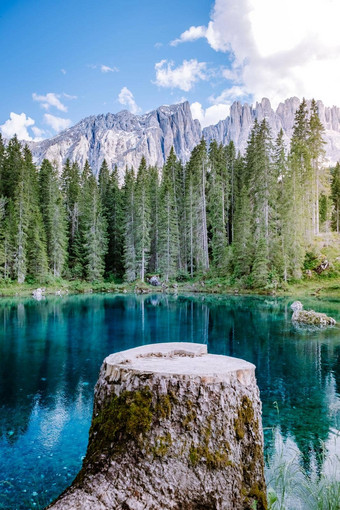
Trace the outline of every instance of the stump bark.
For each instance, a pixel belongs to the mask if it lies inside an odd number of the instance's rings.
[[[262,510],[267,508],[264,474],[263,441],[259,392],[256,383],[254,365],[239,359],[209,354],[205,345],[185,343],[170,343],[145,346],[111,355],[104,360],[95,390],[94,408],[87,452],[80,472],[70,488],[66,490],[50,508],[57,510],[79,509],[86,510],[129,509],[233,510],[252,509]]]

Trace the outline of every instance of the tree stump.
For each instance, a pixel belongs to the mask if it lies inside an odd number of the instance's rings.
[[[169,343],[148,345],[111,355],[104,360],[95,390],[94,408],[87,452],[80,472],[71,486],[49,507],[58,510],[157,509],[168,510],[221,509],[230,510],[253,509],[262,510],[267,508],[264,474],[263,441],[259,392],[256,383],[254,365],[240,359],[208,354],[206,345],[186,343]]]

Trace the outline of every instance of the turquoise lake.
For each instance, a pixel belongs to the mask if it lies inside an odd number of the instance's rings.
[[[340,454],[340,327],[314,331],[297,328],[292,324],[290,305],[294,299],[238,296],[183,296],[83,295],[64,297],[50,297],[39,302],[32,299],[1,299],[0,304],[0,508],[8,510],[42,508],[70,484],[80,468],[86,449],[92,411],[93,391],[103,359],[110,353],[149,343],[178,341],[207,343],[209,353],[239,357],[254,363],[263,406],[263,422],[265,438],[265,457],[271,459],[281,447],[287,456],[291,451],[298,452],[300,464],[308,471]],[[340,323],[340,300],[305,300],[305,306],[329,314]],[[324,448],[327,454],[320,460]]]

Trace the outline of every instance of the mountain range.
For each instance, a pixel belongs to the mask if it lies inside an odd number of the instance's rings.
[[[144,154],[148,164],[162,167],[173,145],[178,157],[184,162],[188,160],[191,152],[203,135],[208,143],[214,139],[219,143],[226,144],[233,140],[238,151],[244,152],[250,132],[255,119],[262,120],[266,117],[274,138],[282,127],[288,145],[293,129],[295,113],[300,103],[298,98],[292,97],[279,104],[275,111],[272,107],[269,100],[265,98],[254,106],[234,102],[231,106],[229,116],[216,124],[202,129],[199,121],[192,117],[189,102],[167,106],[162,106],[144,115],[135,115],[126,110],[114,114],[110,113],[87,117],[75,125],[52,138],[37,142],[28,142],[36,163],[40,164],[44,158],[55,161],[59,168],[64,164],[67,158],[78,163],[82,167],[87,159],[92,167],[94,174],[98,173],[101,163],[105,158],[110,168],[117,164],[121,177],[126,166],[137,168]],[[320,119],[325,129],[324,138],[326,142],[326,162],[332,164],[340,159],[340,107],[325,107],[322,101],[317,101]]]

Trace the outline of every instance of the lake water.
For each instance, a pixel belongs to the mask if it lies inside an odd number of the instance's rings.
[[[311,331],[296,329],[291,322],[290,299],[234,296],[135,296],[88,295],[64,297],[51,297],[39,302],[30,299],[0,300],[0,508],[8,510],[42,508],[68,486],[80,468],[86,449],[93,402],[93,391],[103,359],[111,353],[148,343],[178,341],[207,343],[210,353],[239,357],[254,363],[263,406],[263,425],[265,430],[266,458],[273,458],[281,447],[285,456],[299,451],[299,461],[308,472],[340,453],[339,435],[340,421],[340,327]],[[312,300],[303,300],[306,307],[325,312],[340,322],[340,300]],[[325,449],[327,456],[320,456]]]

